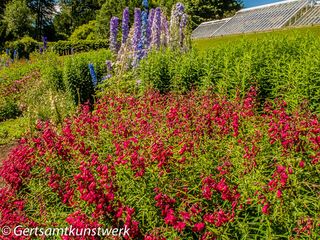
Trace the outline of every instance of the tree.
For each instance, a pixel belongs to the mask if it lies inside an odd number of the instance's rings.
[[[60,9],[60,12],[54,17],[53,22],[56,33],[56,38],[60,40],[65,40],[71,35],[73,28],[73,20],[71,14],[71,8],[65,5],[62,5]]]
[[[6,27],[6,36],[11,35],[15,38],[19,38],[28,35],[32,32],[32,15],[30,11],[27,6],[26,0],[13,0],[13,1],[7,4],[6,7],[4,14],[4,18],[3,21]]]
[[[238,0],[186,0],[187,12],[191,17],[192,28],[197,27],[200,23],[212,20],[219,19],[231,16],[237,11],[241,9],[242,5],[242,2]]]
[[[53,18],[55,13],[55,10],[56,0],[27,0],[28,6],[31,10],[32,12],[35,16],[35,38],[39,40],[41,40],[42,36],[46,35],[47,33],[52,31]]]
[[[78,27],[82,25],[87,23],[92,20],[95,20],[96,16],[96,12],[101,8],[103,1],[99,0],[61,0],[61,3],[62,9],[68,9],[70,16],[72,20],[72,31],[76,29]]]
[[[0,3],[0,40],[1,38],[0,43],[0,47],[3,47],[4,43],[6,40],[6,25],[3,18],[4,18],[4,13],[6,6],[6,4],[10,1],[8,0],[1,0]]]

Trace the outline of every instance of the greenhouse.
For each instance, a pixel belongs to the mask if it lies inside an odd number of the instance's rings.
[[[225,19],[202,23],[193,31],[192,36],[194,38],[203,38],[219,36],[254,32],[267,31],[281,28],[289,26],[311,25],[320,23],[320,5],[318,1],[302,0],[288,0],[277,3],[269,4],[251,8],[243,9],[239,11],[231,18]]]

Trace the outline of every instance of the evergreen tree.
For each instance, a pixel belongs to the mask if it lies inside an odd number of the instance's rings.
[[[56,0],[27,0],[28,6],[33,14],[35,15],[35,38],[39,40],[41,40],[42,36],[46,35],[50,32],[52,31],[52,27],[53,19],[55,12],[55,10]]]

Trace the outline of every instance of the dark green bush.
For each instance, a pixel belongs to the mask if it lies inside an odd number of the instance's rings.
[[[17,49],[19,58],[24,58],[29,59],[29,54],[39,49],[39,47],[43,44],[38,42],[37,41],[30,37],[25,37],[21,39],[13,42],[6,42],[5,47],[10,49],[11,57],[12,59],[13,57],[13,53],[15,49],[16,51]]]
[[[101,51],[93,52],[83,53],[71,56],[65,59],[63,74],[63,78],[64,84],[67,90],[72,96],[76,105],[78,102],[83,103],[89,100],[92,100],[94,92],[94,88],[88,65],[89,63],[93,64],[97,76],[98,82],[101,82],[103,77],[106,73],[106,66],[105,64],[106,60],[111,58],[111,53],[107,50],[99,50]]]
[[[52,43],[48,46],[52,47],[52,50],[57,53],[61,55],[68,55],[73,53],[84,52],[88,51],[101,49],[106,48],[108,48],[109,45],[107,40],[80,40],[76,41],[60,41],[53,43]]]
[[[6,98],[0,106],[0,122],[8,119],[12,119],[17,117],[21,115],[22,112],[21,111],[19,108],[18,104],[14,100],[10,98]]]

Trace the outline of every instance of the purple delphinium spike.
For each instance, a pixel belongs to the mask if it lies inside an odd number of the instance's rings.
[[[185,29],[187,25],[188,18],[187,14],[183,14],[180,21],[179,31],[180,35],[180,45],[182,48],[183,44],[183,43],[185,35]]]
[[[178,2],[175,7],[176,11],[176,13],[178,16],[182,16],[184,13],[185,8],[183,4],[179,2]]]
[[[44,53],[43,52],[43,48],[41,46],[40,48],[40,54]]]
[[[122,23],[122,43],[123,45],[126,41],[128,37],[129,31],[129,9],[130,8],[126,7],[123,12]]]
[[[152,30],[151,45],[153,47],[159,48],[160,47],[160,43],[161,25],[161,10],[158,6],[158,8],[156,8],[154,17],[152,26]]]
[[[90,73],[92,80],[93,86],[96,87],[98,82],[97,79],[96,73],[95,72],[94,67],[92,63],[89,63],[88,65]]]
[[[47,48],[47,38],[45,35],[42,40],[43,40],[43,49],[46,50]]]
[[[169,31],[168,22],[165,15],[163,14],[161,14],[161,40],[162,40],[161,44],[165,46],[167,46],[168,42]]]
[[[134,22],[134,32],[132,44],[134,53],[132,65],[134,66],[132,67],[136,67],[142,56],[143,45],[142,38],[142,27],[141,10],[138,8],[135,9]]]
[[[132,41],[133,50],[136,51],[138,50],[138,46],[141,41],[141,10],[139,8],[135,8],[134,17],[134,33]]]
[[[147,47],[149,47],[151,43],[152,27],[155,11],[154,9],[151,9],[149,14],[148,19],[146,34],[147,42]]]
[[[108,73],[109,72],[113,71],[112,70],[112,61],[111,60],[107,60],[106,63]]]
[[[110,21],[110,49],[115,53],[117,53],[118,49],[118,45],[117,38],[118,32],[119,18],[115,17],[112,17]]]
[[[112,77],[112,73],[111,75],[112,71],[112,61],[111,60],[107,60],[106,63],[107,71],[107,75],[101,80],[105,80],[108,79]]]
[[[142,36],[141,36],[143,48],[147,47],[148,39],[147,40],[147,35],[148,19],[148,15],[146,11],[142,11]]]

